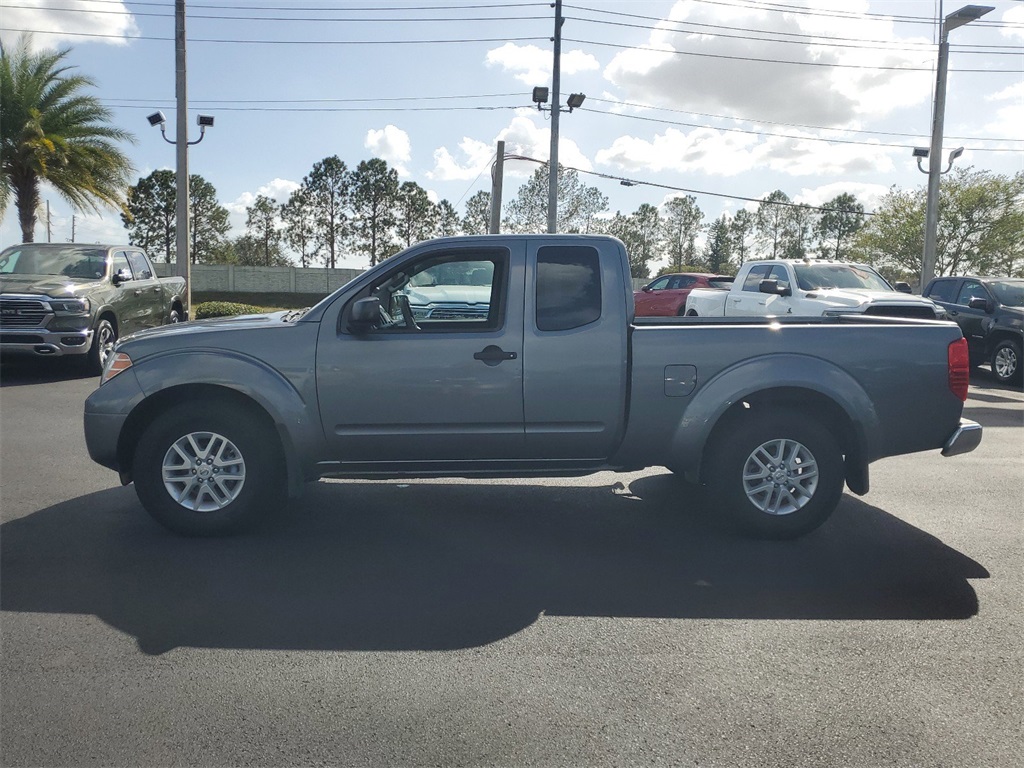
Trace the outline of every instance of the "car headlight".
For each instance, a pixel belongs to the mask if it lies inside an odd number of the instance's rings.
[[[70,299],[48,299],[51,308],[55,313],[78,314],[85,314],[89,312],[91,308],[91,304],[89,298],[74,298]]]
[[[123,352],[119,352],[109,356],[104,367],[101,377],[100,384],[101,386],[115,376],[131,367],[133,363],[129,355]]]

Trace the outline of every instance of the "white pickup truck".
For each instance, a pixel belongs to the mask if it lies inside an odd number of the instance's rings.
[[[767,260],[749,262],[742,267],[730,289],[694,289],[687,298],[685,315],[702,317],[787,315],[794,316],[876,315],[931,319],[944,318],[944,312],[933,301],[911,294],[907,283],[890,284],[869,265],[815,260]]]

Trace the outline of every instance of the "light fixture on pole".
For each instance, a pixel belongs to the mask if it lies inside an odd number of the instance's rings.
[[[168,138],[166,134],[166,120],[162,111],[158,111],[146,117],[149,123],[153,128],[159,126],[162,136],[166,142],[175,145],[177,144],[177,140]],[[204,139],[206,127],[214,127],[215,117],[207,115],[197,115],[197,124],[200,128],[200,137],[193,141],[186,141],[185,144],[191,146],[198,144]]]
[[[988,6],[967,5],[947,15],[941,24],[930,151],[917,147],[913,152],[920,166],[921,158],[927,156],[929,160],[926,215],[921,280],[922,292],[935,274],[939,187],[940,177],[944,172],[940,170],[942,147],[949,46],[948,32],[976,20],[995,9]],[[951,153],[949,158],[950,166],[963,150],[961,148]]]

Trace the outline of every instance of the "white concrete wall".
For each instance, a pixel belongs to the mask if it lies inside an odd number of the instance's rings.
[[[192,265],[191,270],[193,292],[257,292],[329,294],[360,274],[361,270],[287,267],[266,267],[231,265]],[[157,274],[162,277],[175,275],[175,264],[154,263]]]

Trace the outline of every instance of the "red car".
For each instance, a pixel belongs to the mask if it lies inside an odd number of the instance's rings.
[[[634,292],[635,312],[637,316],[680,316],[684,314],[686,300],[692,288],[711,288],[728,289],[733,281],[733,276],[700,273],[674,273],[660,276],[638,291]]]

